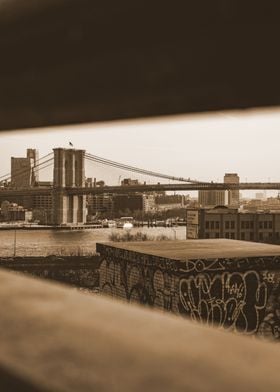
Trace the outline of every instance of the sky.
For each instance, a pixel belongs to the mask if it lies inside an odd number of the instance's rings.
[[[173,116],[140,120],[121,121],[70,126],[66,126],[0,133],[1,153],[0,176],[10,172],[10,156],[25,156],[27,148],[38,148],[40,156],[46,155],[55,147],[69,147],[70,140],[76,148],[85,149],[92,154],[131,165],[176,176],[188,177],[204,181],[223,181],[223,175],[227,172],[235,172],[239,174],[241,181],[280,181],[280,108],[272,110],[253,110],[218,112],[204,114]],[[94,177],[94,167],[90,167],[85,175]],[[48,179],[52,174],[46,172],[42,179]],[[96,176],[100,179],[102,173]]]

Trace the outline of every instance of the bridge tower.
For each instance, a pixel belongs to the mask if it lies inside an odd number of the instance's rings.
[[[85,187],[85,150],[68,149],[60,148],[54,148],[54,162],[53,183],[54,187],[53,200],[53,223],[57,225],[66,224],[82,224],[86,222],[86,195],[68,195],[65,188]]]

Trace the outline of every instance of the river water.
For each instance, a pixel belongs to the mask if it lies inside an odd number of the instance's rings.
[[[96,242],[104,242],[109,241],[109,237],[112,232],[122,233],[124,229],[93,229],[81,231],[29,230],[17,230],[16,232],[12,230],[0,230],[0,257],[8,257],[13,256],[15,250],[17,256],[44,256],[53,254],[64,255],[73,255],[78,254],[83,255],[90,254],[94,254],[96,250]],[[161,235],[165,235],[171,239],[185,239],[186,228],[182,226],[181,227],[165,228],[133,228],[131,231],[132,234],[140,231],[147,234],[152,237],[156,237]]]

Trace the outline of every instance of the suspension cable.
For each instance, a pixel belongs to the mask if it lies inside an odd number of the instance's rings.
[[[188,178],[178,177],[164,174],[152,171],[147,170],[132,166],[120,163],[120,162],[113,161],[103,158],[87,153],[86,152],[85,156],[88,160],[110,166],[118,168],[123,170],[127,170],[133,172],[150,176],[176,181],[185,182],[198,183],[202,183],[202,182]]]

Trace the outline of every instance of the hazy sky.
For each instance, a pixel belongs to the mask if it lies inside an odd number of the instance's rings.
[[[280,181],[280,108],[276,110],[216,112],[211,114],[191,115],[135,121],[122,121],[110,123],[91,124],[67,127],[67,126],[36,130],[0,133],[1,151],[1,158],[0,175],[10,172],[10,156],[25,156],[25,151],[27,147],[39,149],[40,157],[51,151],[53,147],[67,147],[70,140],[75,147],[84,149],[93,154],[132,165],[177,176],[189,177],[201,180],[223,181],[224,172],[236,172],[240,175],[241,181]],[[94,172],[85,174],[94,177]]]

